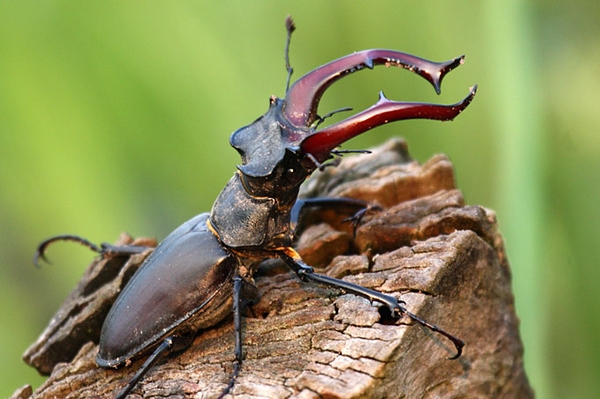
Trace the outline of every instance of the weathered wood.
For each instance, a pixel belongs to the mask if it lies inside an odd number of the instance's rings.
[[[369,211],[353,235],[352,226],[340,222],[343,218],[331,212],[314,212],[309,223],[296,244],[301,255],[320,272],[400,297],[411,311],[466,341],[463,357],[454,361],[445,358],[454,354],[454,345],[443,337],[405,319],[394,321],[386,309],[352,295],[341,295],[338,290],[300,282],[280,261],[266,261],[255,279],[262,298],[248,310],[244,336],[245,360],[231,398],[357,398],[534,397],[523,370],[522,349],[511,289],[509,267],[493,212],[477,206],[465,206],[461,193],[455,189],[451,164],[445,156],[436,156],[422,166],[409,160],[404,141],[392,140],[373,154],[344,159],[340,166],[315,175],[303,189],[304,196],[340,195],[374,201],[384,209]],[[134,390],[132,397],[216,397],[227,384],[232,368],[234,335],[230,317],[214,328],[199,334],[187,351],[169,356],[155,367]],[[103,370],[95,365],[96,337],[85,344],[67,342],[69,335],[55,326],[70,324],[64,314],[59,324],[54,320],[32,351],[46,370],[54,367],[48,380],[32,397],[91,398],[114,396],[141,364],[142,359],[121,370]],[[68,298],[66,308],[78,322],[68,327],[74,331],[92,315],[77,312],[74,303],[84,303],[105,312],[106,303],[90,305],[81,287],[90,287],[89,280]],[[58,356],[60,346],[81,348],[72,362]],[[115,290],[112,281],[104,281],[91,292]],[[94,262],[91,268],[106,267],[103,260]],[[22,388],[18,398],[29,397]],[[128,260],[139,264],[142,258]]]

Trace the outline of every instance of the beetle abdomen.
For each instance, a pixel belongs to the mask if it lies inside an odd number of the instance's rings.
[[[231,311],[232,295],[232,277],[236,273],[239,261],[225,249],[208,229],[207,225],[208,213],[203,213],[185,223],[173,232],[162,242],[134,275],[117,299],[110,311],[103,325],[97,362],[101,367],[117,367],[133,356],[141,355],[158,343],[168,335],[175,333],[184,322],[186,330],[190,330],[190,324],[195,328],[208,328],[224,318]]]

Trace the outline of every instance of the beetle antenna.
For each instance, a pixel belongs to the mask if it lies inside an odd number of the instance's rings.
[[[328,118],[338,113],[350,111],[354,110],[350,107],[344,107],[339,109],[338,109],[328,113],[322,117],[317,115],[316,123],[315,121],[313,124],[313,128],[316,129],[321,124]]]
[[[347,150],[332,150],[331,153],[332,154],[336,155],[341,156],[344,154],[370,154],[373,152],[370,150],[355,150],[349,149]]]
[[[293,69],[290,64],[289,59],[289,50],[291,39],[292,33],[296,30],[295,24],[290,14],[285,18],[285,23],[287,34],[285,50],[285,59],[287,75],[286,90],[286,96],[290,86],[291,77],[293,73]]]
[[[341,160],[339,157],[329,161],[323,162],[318,161],[311,153],[307,153],[306,155],[314,164],[321,172],[325,170],[326,167],[336,167],[340,164]]]

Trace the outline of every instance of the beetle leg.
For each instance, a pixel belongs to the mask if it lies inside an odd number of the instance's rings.
[[[169,350],[173,345],[174,336],[169,336],[160,344],[137,371],[134,375],[116,396],[115,399],[124,399],[127,395],[135,386],[139,381],[160,358],[164,353],[164,352]]]
[[[465,342],[456,337],[410,312],[401,304],[403,303],[392,296],[351,283],[346,281],[315,273],[313,268],[303,262],[299,254],[293,249],[288,247],[281,250],[280,254],[285,263],[298,275],[301,280],[315,282],[331,286],[356,295],[364,297],[372,301],[377,301],[387,306],[395,317],[407,316],[418,323],[448,338],[455,346],[457,353],[447,359],[453,360],[461,356]]]
[[[233,365],[233,371],[228,385],[218,397],[220,399],[227,395],[234,385],[241,368],[243,358],[242,341],[242,326],[241,317],[242,313],[241,306],[242,306],[241,299],[241,293],[244,281],[239,275],[233,277],[234,286],[233,289],[233,312],[235,336],[235,347],[234,351],[235,355],[235,359]]]
[[[343,220],[342,222],[352,222],[353,226],[353,230],[355,230],[366,213],[371,210],[380,210],[381,208],[377,205],[370,204],[369,202],[357,199],[340,197],[338,198],[320,197],[318,198],[297,199],[292,208],[290,225],[294,234],[295,234],[299,224],[302,212],[309,208],[321,207],[334,209],[341,206],[351,208],[355,210],[353,215]]]
[[[354,236],[356,236],[356,230],[361,222],[366,213],[372,210],[381,211],[383,208],[378,205],[374,204],[369,204],[362,209],[358,211],[353,215],[342,220],[342,224],[347,222],[352,223]]]
[[[34,257],[34,264],[39,267],[39,260],[41,259],[48,263],[50,263],[45,255],[47,248],[52,244],[59,241],[73,241],[87,247],[91,250],[103,256],[128,256],[138,254],[143,252],[149,248],[148,246],[126,245],[117,246],[106,243],[103,243],[99,246],[84,238],[74,235],[58,235],[49,238],[40,243],[37,248]]]

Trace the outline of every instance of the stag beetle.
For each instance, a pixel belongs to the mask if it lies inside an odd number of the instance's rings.
[[[203,213],[184,223],[163,240],[125,286],[105,319],[101,332],[97,362],[102,367],[117,367],[130,363],[132,358],[151,353],[146,361],[116,397],[124,398],[164,352],[187,346],[196,331],[210,328],[233,312],[235,331],[235,359],[232,375],[221,397],[230,391],[240,371],[242,360],[241,300],[247,287],[253,287],[253,276],[261,260],[279,257],[302,281],[320,283],[382,303],[396,318],[404,315],[451,340],[458,351],[450,360],[461,356],[464,342],[407,310],[402,302],[391,296],[344,281],[315,273],[292,247],[293,234],[302,210],[308,205],[321,204],[325,206],[350,205],[360,210],[351,218],[357,224],[370,204],[345,198],[301,200],[297,198],[300,186],[311,173],[328,165],[327,161],[343,153],[336,147],[353,137],[388,122],[407,119],[452,120],[468,106],[476,93],[476,85],[462,101],[452,105],[389,101],[382,93],[375,105],[328,127],[317,129],[323,119],[316,114],[320,99],[329,86],[348,74],[377,65],[396,66],[414,72],[431,83],[438,94],[443,76],[463,63],[464,56],[438,63],[393,50],[375,49],[358,52],[338,59],[309,72],[290,86],[289,44],[295,25],[289,16],[286,20],[287,37],[285,49],[286,68],[288,73],[286,95],[284,99],[271,96],[266,114],[230,135],[230,145],[240,153],[242,162],[214,203],[210,213]],[[58,240],[72,240],[87,246],[102,255],[140,253],[145,247],[97,246],[78,236],[63,235],[50,238],[40,244],[34,261],[44,257],[48,245]]]

